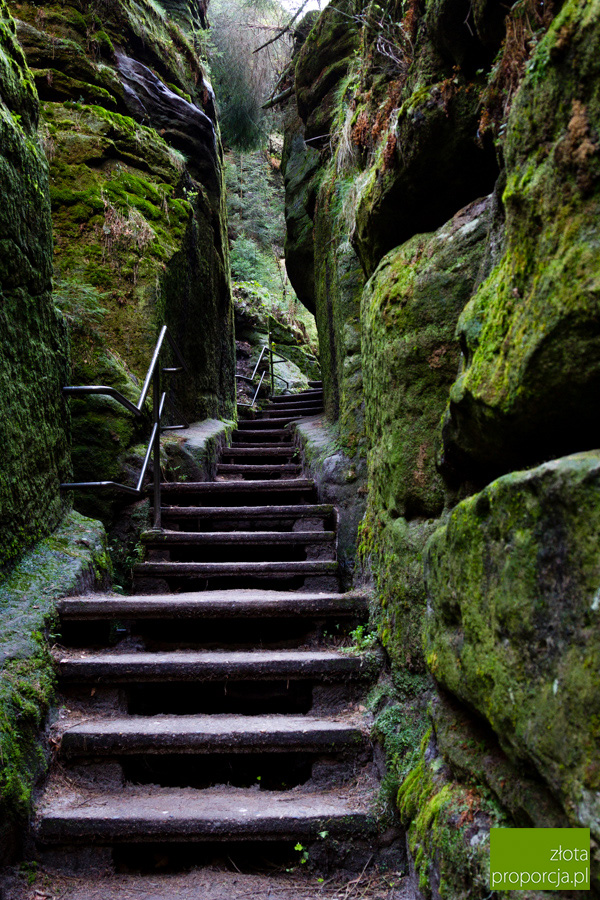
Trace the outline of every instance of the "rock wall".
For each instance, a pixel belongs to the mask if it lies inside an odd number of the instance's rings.
[[[597,531],[598,363],[598,78],[600,2],[520,0],[509,8],[493,3],[458,3],[451,0],[369,3],[350,1],[327,8],[304,40],[295,60],[296,98],[287,110],[286,169],[289,273],[303,303],[316,309],[328,415],[340,445],[368,470],[366,512],[357,535],[364,577],[372,579],[375,603],[373,619],[391,665],[375,699],[375,733],[389,759],[384,788],[405,827],[421,891],[425,897],[482,898],[489,896],[489,830],[493,825],[540,827],[575,825],[592,828],[594,897],[600,893],[597,695],[600,682]]]
[[[137,400],[159,326],[166,321],[191,367],[191,376],[177,379],[177,407],[189,420],[233,415],[235,358],[220,148],[213,93],[202,64],[196,30],[205,21],[206,5],[194,2],[155,4],[149,1],[76,0],[40,5],[10,0],[19,35],[41,99],[41,133],[50,167],[50,192],[54,230],[54,299],[68,321],[72,348],[71,383],[106,383]],[[73,459],[75,480],[127,479],[129,450],[148,432],[148,421],[137,424],[108,399],[70,400],[73,417]],[[113,501],[88,495],[76,498],[79,508],[110,518]]]
[[[4,0],[0,4],[0,241],[0,441],[3,449],[0,471],[0,508],[3,512],[0,539],[0,569],[57,526],[66,509],[58,488],[69,472],[67,413],[60,390],[68,377],[68,351],[65,324],[53,307],[51,293],[52,261],[52,235],[47,164],[37,133],[39,110],[35,86],[16,36],[16,27]]]

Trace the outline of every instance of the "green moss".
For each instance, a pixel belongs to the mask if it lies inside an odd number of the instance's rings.
[[[600,384],[597,324],[600,310],[595,276],[598,266],[596,231],[600,169],[594,126],[599,110],[596,90],[600,15],[598,5],[572,1],[565,4],[537,49],[528,72],[511,108],[505,145],[507,181],[503,197],[506,213],[506,248],[502,258],[460,319],[459,328],[468,354],[467,369],[452,391],[446,439],[448,451],[467,457],[498,472],[597,445],[596,426],[588,415]],[[543,78],[536,63],[544,59]]]
[[[437,887],[436,895],[447,900],[464,900],[475,897],[482,899],[489,894],[489,831],[491,827],[506,827],[507,823],[496,804],[473,787],[469,788],[455,781],[438,752],[430,729],[421,742],[418,762],[403,782],[398,793],[398,804],[402,820],[408,827],[408,841],[414,863],[420,889],[428,900],[432,897],[432,883]]]
[[[48,648],[48,637],[54,637],[58,624],[56,601],[61,597],[93,585],[105,586],[111,575],[102,525],[72,512],[63,522],[58,530],[40,542],[20,560],[0,586],[0,660],[2,664],[2,678],[0,682],[0,756],[2,760],[0,776],[0,861],[5,864],[13,859],[19,848],[20,835],[31,814],[32,791],[37,780],[46,768],[47,762],[41,739],[41,732],[53,701],[55,683],[53,661]]]
[[[16,29],[5,2],[0,2],[0,84],[2,95],[0,114],[0,192],[3,199],[0,214],[0,439],[3,449],[3,464],[0,476],[0,507],[2,511],[2,530],[0,536],[0,569],[36,540],[54,528],[64,512],[65,502],[60,496],[59,483],[67,477],[69,467],[65,405],[60,392],[67,376],[68,349],[64,324],[53,308],[51,298],[52,239],[46,162],[37,135],[38,103],[33,81],[16,38]]]

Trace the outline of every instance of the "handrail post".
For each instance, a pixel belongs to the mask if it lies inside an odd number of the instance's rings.
[[[161,415],[160,402],[160,367],[155,368],[153,380],[153,418],[155,425],[153,453],[153,500],[154,504],[153,517],[153,527],[157,529],[161,527],[161,482],[160,459],[160,419]]]
[[[271,396],[273,396],[275,392],[274,385],[274,375],[273,352],[271,338],[271,330],[269,326],[268,338],[269,344],[269,367],[270,371],[271,391]]]

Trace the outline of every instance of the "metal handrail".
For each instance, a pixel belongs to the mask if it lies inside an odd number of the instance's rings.
[[[278,360],[275,356],[271,339],[271,330],[269,324],[268,339],[267,344],[263,346],[251,376],[235,375],[236,379],[247,381],[251,383],[255,382],[256,375],[266,352],[268,352],[269,356],[269,361],[268,370],[271,383],[271,393],[275,394],[275,379],[282,381],[288,391],[290,387],[289,381],[276,373],[273,368],[279,363],[292,362],[280,353]],[[254,394],[252,401],[249,403],[239,403],[238,406],[245,406],[250,407],[254,406],[265,376],[266,372],[263,372],[259,383]],[[269,313],[269,318],[276,321],[275,317]]]
[[[143,485],[150,459],[154,457],[154,483],[153,487],[154,501],[153,525],[156,529],[161,527],[160,433],[161,429],[160,422],[167,393],[160,391],[160,370],[157,364],[166,338],[180,363],[181,367],[163,367],[162,373],[171,374],[184,370],[190,372],[166,325],[161,328],[147,372],[138,402],[134,404],[118,391],[110,386],[98,385],[66,386],[61,389],[65,396],[82,395],[97,395],[110,396],[131,412],[137,417],[141,417],[151,384],[153,388],[153,427],[136,488],[111,481],[63,483],[59,486],[63,490],[84,490],[102,488],[110,488],[116,491],[139,497],[143,492]],[[189,428],[189,424],[183,416],[184,424],[179,426],[166,426],[164,430]]]

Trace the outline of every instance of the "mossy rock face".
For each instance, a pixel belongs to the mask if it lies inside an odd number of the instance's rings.
[[[167,13],[179,21],[184,29],[192,32],[201,29],[208,27],[207,13],[209,4],[209,0],[162,0],[161,4]]]
[[[349,455],[364,455],[365,430],[362,361],[362,343],[360,305],[365,279],[359,260],[348,240],[343,200],[347,184],[338,174],[334,158],[323,172],[314,215],[314,236],[315,254],[318,261],[315,284],[316,316],[327,413],[333,419],[339,419],[340,438],[344,449]]]
[[[47,33],[24,21],[19,21],[17,25],[18,39],[26,55],[29,65],[34,73],[39,95],[42,100],[82,100],[89,103],[97,102],[100,97],[108,107],[116,109],[118,105],[124,111],[124,89],[120,80],[109,66],[99,64],[89,59],[81,45],[71,38],[53,36],[51,41]]]
[[[506,214],[506,247],[503,257],[464,312],[458,327],[466,355],[466,370],[453,387],[444,436],[448,461],[462,470],[476,463],[495,474],[600,444],[600,306],[597,275],[600,261],[596,229],[600,212],[600,158],[596,128],[600,113],[599,79],[600,71],[600,2],[568,0],[537,47],[510,113],[505,149],[507,181],[503,197]]]
[[[109,384],[136,402],[160,325],[167,323],[191,370],[171,383],[178,408],[167,410],[170,421],[233,415],[234,391],[233,321],[223,188],[212,93],[191,36],[149,0],[120,0],[102,6],[101,16],[94,5],[75,2],[36,5],[26,2],[13,4],[20,18],[19,32],[42,92],[42,137],[49,161],[54,239],[55,301],[67,319],[73,344],[71,384]],[[110,400],[96,398],[70,402],[74,416],[74,480],[122,480],[128,447],[142,440],[149,430],[148,412],[137,422]],[[110,494],[89,494],[75,499],[82,510],[109,521],[119,500]],[[191,154],[189,163],[180,151],[183,146]]]
[[[328,138],[336,107],[336,88],[347,72],[352,58],[359,45],[360,37],[359,28],[353,17],[353,5],[351,0],[343,0],[334,6],[326,7],[307,36],[298,55],[295,71],[295,87],[299,114],[305,124],[307,139]]]
[[[368,513],[362,528],[361,551],[374,573],[379,609],[377,615],[380,636],[395,668],[424,671],[421,636],[426,600],[423,576],[423,552],[447,501],[447,489],[436,467],[436,449],[440,436],[440,420],[458,364],[459,349],[453,333],[460,313],[471,295],[482,263],[489,220],[489,200],[483,199],[465,208],[440,230],[432,234],[419,235],[386,256],[366,286],[362,298],[362,348],[366,426],[369,442],[369,482]]]
[[[462,210],[435,234],[418,235],[385,257],[363,292],[362,307],[363,364],[367,424],[370,440],[371,501],[374,508],[387,511],[393,516],[434,518],[440,514],[444,505],[444,485],[436,469],[435,455],[439,432],[439,424],[458,365],[459,348],[454,336],[456,323],[474,288],[482,259],[489,220],[489,200],[480,200]]]
[[[429,545],[426,572],[430,611],[426,626],[426,652],[429,667],[439,684],[488,721],[510,758],[531,765],[561,803],[570,824],[590,828],[598,841],[600,770],[598,763],[600,700],[597,686],[600,673],[600,644],[598,578],[600,555],[597,536],[600,525],[600,451],[558,459],[531,470],[506,475],[453,509],[447,524],[436,532]]]
[[[478,86],[461,75],[455,75],[445,80],[418,86],[404,101],[391,128],[388,146],[393,146],[393,154],[385,159],[373,159],[357,208],[355,242],[358,253],[367,274],[372,274],[383,255],[415,234],[438,228],[459,209],[474,199],[492,191],[498,172],[493,150],[490,146],[482,147],[477,141],[477,127],[479,96]]]
[[[316,309],[315,292],[315,273],[313,227],[312,219],[317,189],[317,175],[320,157],[318,151],[305,143],[304,136],[304,126],[295,109],[287,112],[285,131],[285,146],[282,166],[285,188],[285,214],[286,228],[285,249],[286,271],[299,300],[313,315]]]
[[[498,803],[516,826],[532,828],[550,827],[556,828],[569,826],[568,819],[550,790],[531,774],[525,766],[520,766],[508,758],[500,746],[497,738],[481,719],[476,716],[449,694],[437,694],[430,704],[429,710],[439,750],[455,776],[464,782],[479,785],[483,791],[490,791]]]
[[[67,410],[60,391],[68,376],[68,344],[64,323],[53,307],[51,293],[52,257],[52,230],[46,161],[37,135],[38,101],[32,77],[16,37],[16,29],[5,2],[0,0],[0,194],[2,198],[0,213],[0,436],[3,458],[0,480],[0,507],[2,511],[2,532],[0,536],[0,567],[16,557],[29,545],[50,532],[58,523],[66,507],[59,490],[60,481],[67,480],[69,471]]]
[[[389,512],[375,509],[369,497],[366,517],[361,524],[359,548],[363,561],[367,563],[374,577],[377,608],[374,618],[376,622],[379,636],[395,672],[424,673],[426,669],[422,645],[423,618],[426,610],[426,598],[423,575],[424,553],[427,542],[439,525],[439,519],[423,519],[408,521],[403,517],[392,517]]]

